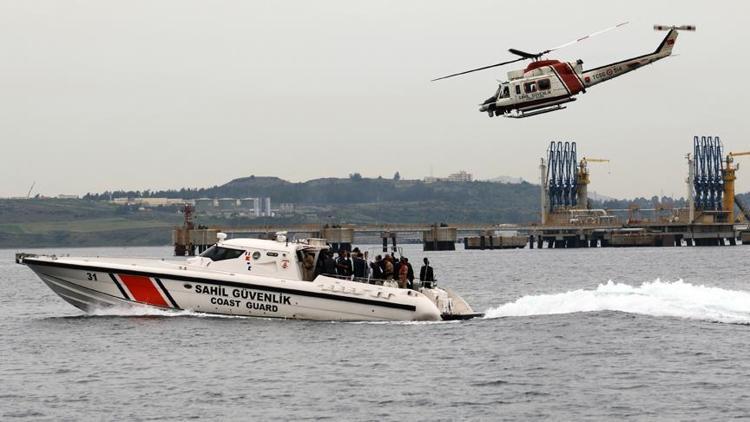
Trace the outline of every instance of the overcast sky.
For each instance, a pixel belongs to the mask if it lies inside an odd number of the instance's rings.
[[[611,196],[685,195],[686,155],[692,148],[692,135],[720,135],[728,150],[750,150],[746,78],[748,66],[747,2],[561,1],[232,1],[141,0],[115,1],[1,1],[0,9],[0,196],[24,195],[34,180],[36,193],[51,195],[122,189],[153,189],[210,186],[250,174],[276,176],[295,181],[360,172],[367,177],[390,177],[398,170],[406,179],[445,175],[464,168],[480,180],[508,174],[538,183],[538,162],[551,140],[576,140],[580,155],[612,159],[612,163],[593,166],[591,190]],[[539,51],[629,19],[628,26],[554,53],[552,57],[567,60],[583,59],[585,69],[653,51],[666,33],[652,31],[652,24],[695,24],[699,31],[680,33],[672,57],[592,88],[566,110],[526,119],[489,118],[476,109],[513,66],[432,83],[434,77],[512,58],[507,48]],[[750,191],[750,158],[746,169],[739,172],[738,191]]]

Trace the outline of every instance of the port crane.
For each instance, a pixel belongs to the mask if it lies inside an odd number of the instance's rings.
[[[734,223],[734,204],[736,204],[747,220],[750,221],[750,208],[739,198],[735,196],[735,192],[734,183],[736,179],[735,171],[739,169],[739,164],[734,164],[735,157],[746,156],[750,156],[750,151],[746,151],[744,152],[731,152],[726,156],[726,160],[724,172],[724,187],[727,194],[725,194],[723,200],[724,200],[723,209],[729,213],[729,221]]]
[[[33,182],[27,193],[26,199],[29,199],[34,188],[36,183],[36,181],[33,181]]]
[[[588,202],[588,198],[587,187],[590,182],[590,174],[588,168],[588,163],[608,163],[611,161],[609,159],[599,158],[591,158],[583,157],[579,163],[579,167],[577,175],[577,183],[580,194],[584,198],[586,198],[586,202]],[[583,206],[588,207],[588,203],[584,203]]]
[[[589,183],[589,178],[588,163],[609,163],[610,161],[609,159],[597,158],[591,158],[583,157],[579,163],[579,170],[578,175],[579,179],[579,183]]]
[[[745,151],[747,152],[730,152],[729,155],[730,157],[743,156],[750,155],[750,151]]]
[[[596,163],[609,163],[610,161],[609,159],[595,158],[591,158],[583,157],[581,163],[584,167],[588,162]]]
[[[680,30],[694,31],[696,27],[691,25],[675,26],[654,25],[656,31],[667,30],[667,35],[653,52],[586,70],[583,69],[583,61],[579,59],[574,62],[567,62],[544,58],[547,54],[598,35],[624,26],[629,22],[623,22],[614,26],[585,36],[561,45],[534,54],[512,48],[507,51],[519,58],[435,78],[432,82],[527,60],[531,61],[525,69],[507,72],[507,81],[500,82],[496,92],[480,105],[479,111],[488,113],[489,117],[498,116],[514,118],[522,118],[564,109],[564,104],[577,100],[575,96],[595,85],[623,75],[646,65],[670,56]]]

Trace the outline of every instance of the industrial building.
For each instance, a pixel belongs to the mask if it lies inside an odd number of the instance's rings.
[[[197,213],[206,214],[235,214],[252,217],[273,217],[275,214],[272,208],[271,197],[248,197],[240,199],[232,198],[220,198],[216,199],[210,198],[200,198],[195,200],[195,208]]]
[[[451,174],[444,178],[429,176],[424,178],[424,183],[445,182],[473,182],[473,175],[461,169],[459,172]]]
[[[686,184],[688,206],[684,208],[672,208],[664,207],[649,209],[631,207],[627,210],[615,210],[593,209],[588,199],[588,187],[590,180],[589,164],[593,162],[608,162],[606,159],[577,158],[577,146],[575,142],[552,142],[547,151],[547,159],[542,159],[540,164],[541,184],[541,228],[530,232],[539,247],[545,244],[550,247],[611,246],[654,246],[733,245],[741,235],[736,227],[735,205],[748,217],[748,208],[735,196],[734,185],[736,174],[735,157],[750,155],[750,152],[731,152],[724,156],[723,145],[718,137],[704,136],[695,136],[693,140],[693,151],[687,155],[688,173]],[[627,217],[617,214],[626,211]],[[650,217],[643,217],[644,213],[650,213]]]

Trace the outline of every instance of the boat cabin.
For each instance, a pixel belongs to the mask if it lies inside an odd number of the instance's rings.
[[[241,274],[248,274],[293,280],[312,281],[316,275],[315,271],[321,252],[328,249],[324,239],[308,239],[303,241],[289,242],[281,236],[276,240],[268,240],[244,238],[232,239],[226,239],[226,235],[220,232],[219,241],[197,257],[188,259],[188,265]]]

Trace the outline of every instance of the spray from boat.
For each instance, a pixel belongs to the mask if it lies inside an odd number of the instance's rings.
[[[657,280],[650,282],[645,282],[638,286],[633,286],[623,283],[616,283],[610,280],[605,284],[601,284],[595,289],[582,289],[553,294],[529,295],[491,309],[487,310],[485,318],[492,318],[566,314],[582,312],[615,311],[660,317],[672,317],[706,321],[740,324],[750,324],[750,292],[691,284],[680,280],[673,282]]]

